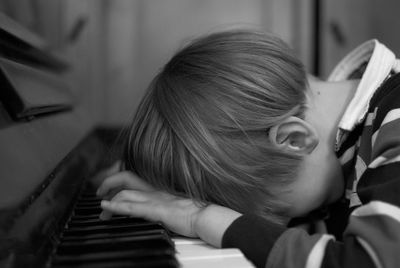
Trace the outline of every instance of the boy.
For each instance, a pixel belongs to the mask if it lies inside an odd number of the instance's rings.
[[[375,40],[365,43],[342,60],[326,82],[306,76],[301,65],[284,43],[271,36],[249,31],[233,31],[211,35],[197,40],[175,55],[155,79],[137,112],[125,145],[124,167],[128,170],[107,178],[97,192],[106,199],[102,203],[104,219],[111,213],[126,214],[163,222],[168,228],[182,235],[198,237],[217,247],[238,247],[258,267],[396,267],[400,260],[400,102],[400,79],[398,62],[391,51]]]

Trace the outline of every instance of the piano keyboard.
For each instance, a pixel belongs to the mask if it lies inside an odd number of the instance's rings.
[[[170,268],[179,266],[175,256],[175,251],[173,242],[168,234],[167,230],[160,224],[151,222],[141,219],[122,216],[115,216],[108,220],[99,220],[99,214],[101,213],[100,200],[94,193],[87,191],[81,195],[76,204],[68,222],[60,237],[60,242],[52,259],[52,267],[59,268],[67,267],[104,268],[108,267],[112,268],[127,267],[163,267]]]
[[[114,216],[108,220],[99,220],[99,214],[101,213],[100,200],[95,194],[86,190],[79,198],[68,222],[60,237],[60,242],[52,258],[51,267],[57,268],[76,267],[100,268],[139,267],[163,267],[167,268],[178,267],[189,268],[206,267],[210,268],[215,267],[253,267],[243,256],[238,249],[216,249],[197,239],[190,239],[182,237],[172,237],[162,224],[152,222],[142,219],[123,216]]]

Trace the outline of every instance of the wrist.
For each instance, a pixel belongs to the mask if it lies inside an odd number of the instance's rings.
[[[227,229],[233,222],[235,220],[242,215],[234,210],[224,207],[212,204],[205,207],[198,212],[193,222],[193,231],[199,238],[212,245],[219,248],[221,247],[222,239],[224,234]]]

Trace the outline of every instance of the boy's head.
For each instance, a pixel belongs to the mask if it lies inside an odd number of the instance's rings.
[[[252,31],[238,30],[212,34],[194,41],[179,52],[170,60],[152,82],[136,113],[126,141],[124,160],[126,168],[131,170],[158,188],[206,203],[210,202],[228,207],[243,213],[250,212],[256,213],[276,222],[286,221],[288,205],[279,198],[296,177],[302,162],[302,155],[282,149],[271,141],[273,127],[288,118],[304,118],[306,99],[307,81],[305,72],[302,65],[285,43],[273,36]]]

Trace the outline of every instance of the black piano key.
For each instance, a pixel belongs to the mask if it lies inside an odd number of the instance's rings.
[[[96,196],[91,196],[93,197],[79,197],[77,200],[77,202],[100,202],[101,200],[101,198]]]
[[[166,256],[164,257],[154,258],[147,260],[137,260],[131,259],[133,260],[118,261],[118,260],[110,262],[103,262],[105,261],[98,262],[84,263],[64,264],[58,264],[52,267],[63,268],[72,268],[70,267],[80,268],[133,268],[131,267],[138,268],[173,268],[180,267],[176,260],[173,256]]]
[[[84,209],[87,208],[101,208],[100,203],[98,204],[94,204],[95,203],[91,204],[76,204],[75,209],[78,208]]]
[[[77,220],[71,220],[68,224],[68,228],[77,227],[91,226],[110,225],[125,224],[130,223],[128,224],[141,223],[150,223],[147,220],[140,218],[122,217],[118,217],[116,218],[112,218],[108,220],[102,220],[98,218],[97,219]]]
[[[98,196],[88,197],[83,197],[81,196],[75,201],[79,203],[82,202],[99,202],[103,199],[102,198]]]
[[[83,190],[80,195],[83,196],[96,196],[96,189],[95,189],[91,187],[87,187],[84,189]]]
[[[83,215],[94,214],[98,214],[98,215],[102,212],[102,208],[99,206],[95,206],[97,207],[85,207],[81,208],[77,207],[74,209],[74,215]]]
[[[82,203],[77,203],[75,207],[76,208],[86,208],[101,207],[100,204],[100,202],[80,202]]]
[[[53,264],[67,264],[95,262],[105,261],[122,260],[130,259],[143,260],[168,256],[174,255],[175,251],[172,249],[154,250],[150,251],[145,249],[123,249],[119,251],[107,251],[99,253],[91,253],[77,254],[67,255],[69,254],[59,255],[55,256],[52,261]]]
[[[98,197],[95,192],[83,192],[80,196],[80,198],[98,198]]]
[[[117,232],[113,233],[102,232],[102,233],[86,235],[66,235],[62,236],[61,241],[61,242],[68,241],[79,241],[95,239],[99,239],[111,237],[126,237],[148,235],[158,234],[162,234],[166,233],[166,230],[162,229],[152,229],[150,230],[125,230],[123,231],[121,230]]]
[[[99,214],[90,214],[88,215],[73,215],[70,219],[70,221],[80,221],[91,220],[95,220],[99,219]],[[123,215],[113,215],[112,218],[127,218],[127,216]]]
[[[142,236],[128,237],[111,238],[107,238],[96,240],[72,241],[66,241],[60,244],[57,249],[57,254],[79,254],[92,252],[115,251],[119,251],[127,248],[132,249],[147,249],[149,250],[166,249],[173,247],[172,241],[165,235],[146,235]]]
[[[99,219],[99,214],[90,214],[86,215],[72,215],[70,219],[71,220],[82,220],[95,219]]]
[[[147,230],[151,230],[163,228],[162,225],[155,223],[133,223],[135,224],[115,225],[109,225],[93,226],[77,227],[66,229],[63,234],[64,236],[73,235],[86,235],[104,233],[114,233],[123,231],[127,230],[136,231]]]
[[[109,228],[121,226],[146,225],[164,226],[158,222],[152,222],[142,218],[138,218],[123,216],[113,216],[112,218],[105,220],[98,218],[100,217],[78,218],[71,218],[67,225],[65,230],[74,230],[79,229],[86,230],[84,229],[90,230],[98,228],[102,229],[103,228]]]
[[[66,229],[89,229],[87,230],[98,228],[114,227],[121,226],[143,225],[150,224],[157,225],[161,225],[161,224],[157,222],[153,222],[146,220],[142,218],[124,217],[120,217],[116,218],[112,218],[107,220],[102,220],[98,218],[96,219],[80,220],[70,221],[67,226],[69,227]]]

